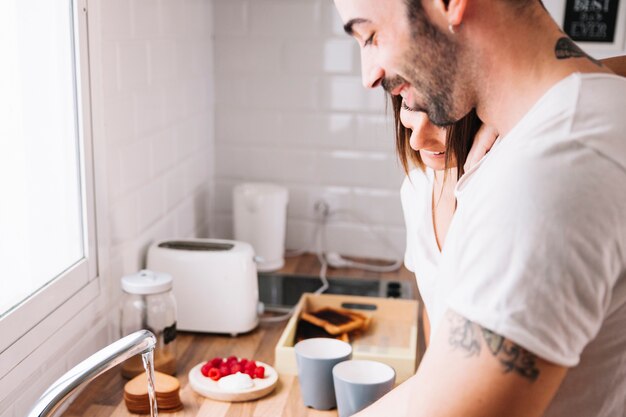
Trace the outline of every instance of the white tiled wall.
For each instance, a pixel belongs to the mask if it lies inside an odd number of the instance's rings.
[[[211,224],[211,202],[213,191],[214,156],[213,141],[214,125],[213,26],[212,3],[207,0],[187,0],[174,2],[165,0],[99,0],[98,5],[101,18],[101,37],[97,46],[102,52],[100,87],[101,122],[106,151],[108,219],[110,225],[109,250],[112,279],[111,295],[119,292],[119,276],[139,270],[144,264],[145,250],[153,240],[174,236],[185,237],[209,235]]]
[[[269,181],[287,186],[290,194],[288,213],[287,245],[291,250],[309,245],[314,218],[313,204],[322,197],[333,209],[347,210],[354,215],[334,218],[328,229],[328,249],[346,254],[387,258],[396,258],[405,245],[398,189],[403,175],[395,156],[391,116],[386,111],[385,97],[381,91],[367,91],[361,84],[358,46],[345,35],[332,2],[325,0],[214,0],[216,21],[215,28],[216,112],[216,195],[217,235],[232,238],[232,188],[240,182]],[[388,247],[357,218],[365,221],[393,242],[394,250]]]
[[[101,290],[97,300],[70,320],[49,339],[42,342],[29,357],[14,367],[0,382],[0,417],[14,417],[25,415],[42,391],[64,372],[117,337],[117,307],[120,294],[119,280],[122,275],[134,272],[142,267],[147,246],[156,239],[174,236],[207,236],[210,232],[214,173],[214,140],[213,11],[211,0],[88,0],[92,88],[92,109],[95,168],[99,175],[96,199],[99,206],[98,221],[106,226],[98,238],[100,252]]]

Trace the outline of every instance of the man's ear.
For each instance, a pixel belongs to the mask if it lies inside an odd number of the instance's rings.
[[[436,0],[435,3],[437,11],[443,15],[446,19],[449,25],[453,26],[459,26],[463,21],[464,16],[468,0]]]

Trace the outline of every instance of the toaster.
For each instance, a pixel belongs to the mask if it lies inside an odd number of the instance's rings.
[[[154,242],[149,248],[147,256],[147,269],[171,274],[173,278],[173,291],[177,304],[177,329],[188,331],[230,334],[234,336],[250,331],[258,325],[258,286],[256,265],[254,261],[254,250],[250,244],[238,241],[215,239],[177,239]]]

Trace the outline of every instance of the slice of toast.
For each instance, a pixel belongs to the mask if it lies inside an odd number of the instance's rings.
[[[349,310],[330,307],[326,307],[313,312],[302,312],[301,319],[313,324],[322,328],[331,335],[337,335],[360,329],[369,324],[368,317],[360,313]]]
[[[343,341],[349,343],[350,341],[347,333],[342,333],[338,335],[332,335],[326,331],[323,327],[318,326],[304,320],[299,320],[297,325],[295,337],[295,341],[296,343],[303,340],[311,338],[332,338]]]

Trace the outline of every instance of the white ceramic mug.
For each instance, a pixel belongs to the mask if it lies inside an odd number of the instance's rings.
[[[391,390],[394,386],[396,374],[393,368],[385,364],[378,362],[366,360],[350,360],[336,364],[333,369],[333,377],[338,411],[339,417],[348,417],[362,410],[375,402]]]
[[[311,338],[299,342],[294,346],[295,350],[298,369],[298,376],[302,398],[305,406],[320,410],[328,410],[336,407],[335,391],[333,385],[333,367],[337,364],[351,358],[352,348],[350,344],[335,339],[325,338]]]

